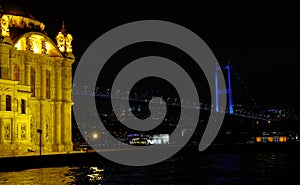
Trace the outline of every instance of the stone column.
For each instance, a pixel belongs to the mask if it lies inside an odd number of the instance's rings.
[[[4,94],[0,94],[0,111],[5,111],[6,107],[5,108],[6,102],[5,103],[6,100],[6,96]]]
[[[53,98],[55,102],[54,103],[54,110],[55,108],[54,117],[55,119],[53,120],[54,130],[54,150],[57,151],[63,151],[62,140],[62,125],[61,127],[62,116],[61,105],[62,107],[61,99],[62,95],[61,84],[62,83],[61,78],[61,61],[55,61],[55,69],[54,67],[55,72],[53,73],[55,76],[55,84],[54,82],[55,87],[54,98]]]
[[[42,65],[41,72],[41,99],[46,99],[46,68],[43,66]]]
[[[72,102],[72,66],[73,60],[67,59],[65,59],[63,65],[62,70],[63,88],[63,100],[67,102]]]
[[[62,67],[62,75],[61,73],[62,77],[62,99],[63,101],[67,101],[68,96],[67,92],[68,84],[68,72],[66,67]]]
[[[1,38],[0,43],[0,49],[1,47],[0,56],[0,66],[2,70],[1,71],[1,75],[0,77],[3,79],[10,79],[10,70],[8,70],[10,66],[10,53],[11,49],[13,46],[13,42],[7,37],[6,37],[2,40]],[[4,41],[5,39],[5,43]]]
[[[42,83],[41,85],[42,78],[41,77],[42,71],[41,73],[42,69],[40,68],[39,68],[38,64],[35,69],[35,80],[36,78],[35,83],[36,81],[35,86],[35,96],[37,99],[41,99],[42,95],[41,94]]]
[[[37,129],[42,129],[42,125],[41,114],[41,105],[37,100],[36,102],[36,112],[35,110],[36,114],[36,121],[35,119],[36,123],[36,127],[35,132],[37,137],[34,138],[36,138],[35,142],[37,146],[39,146],[39,142],[40,142],[39,138],[39,134],[37,133]]]
[[[62,68],[62,90],[63,94],[62,101],[63,99],[62,114],[62,129],[63,131],[62,136],[65,147],[65,151],[72,151],[73,149],[72,136],[72,123],[71,116],[72,96],[72,70],[71,66],[73,61],[67,58],[65,58]]]
[[[59,101],[62,99],[62,84],[61,86],[62,82],[61,75],[61,70],[60,66],[57,66],[55,69],[55,75],[56,85],[55,83],[56,89],[55,87],[56,93],[54,94],[56,94],[55,98],[58,102]]]
[[[1,117],[0,120],[0,144],[3,143],[4,143],[4,127],[3,122]]]
[[[46,123],[47,109],[47,102],[45,100],[41,100],[40,107],[40,127],[38,128],[42,129],[42,146],[45,146],[46,138],[46,133],[45,135],[46,130],[46,126],[45,128]]]
[[[24,66],[20,65],[22,66],[19,66],[19,78],[20,84],[24,85],[25,83],[25,79],[26,77],[25,76],[25,72],[26,68],[25,71],[22,67]]]
[[[54,150],[57,151],[61,151],[61,134],[62,136],[61,131],[62,131],[61,124],[61,103],[59,102],[55,102],[55,120],[53,121],[54,129],[55,130],[54,133]]]
[[[30,75],[31,70],[31,66],[27,64],[25,64],[25,85],[31,85],[30,82],[30,77],[31,73]]]
[[[72,103],[63,103],[62,110],[63,115],[62,118],[62,131],[63,129],[62,135],[62,139],[65,146],[65,150],[67,151],[71,151],[73,150],[72,135],[72,130],[71,113],[71,107]]]
[[[51,121],[49,133],[50,139],[49,137],[50,143],[52,146],[52,151],[54,151],[55,151],[55,149],[53,150],[53,146],[55,148],[55,105],[52,101],[50,107],[50,115],[49,117]]]
[[[16,121],[16,119],[9,119],[9,121],[11,124],[11,141],[12,143],[16,142],[17,138],[17,133],[18,135],[17,130],[18,132]]]
[[[30,117],[28,114],[27,118],[26,129],[26,142],[27,140],[29,144],[31,139],[31,135],[30,131],[31,133],[30,126]]]

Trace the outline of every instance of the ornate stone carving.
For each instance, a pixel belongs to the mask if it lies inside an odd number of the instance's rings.
[[[57,46],[62,53],[72,53],[72,45],[71,43],[73,39],[72,35],[67,33],[67,32],[64,26],[64,21],[62,27],[62,29],[61,30],[56,37],[57,45]]]
[[[5,119],[3,120],[4,124],[4,139],[7,140],[11,140],[11,119]]]
[[[57,37],[56,35],[57,46],[61,52],[65,52],[65,40],[64,36],[61,32],[59,33],[58,33]]]
[[[73,39],[72,35],[71,34],[67,34],[66,39],[65,37],[66,41],[66,49],[67,53],[71,53],[72,51],[72,47],[71,43]]]
[[[3,15],[1,19],[1,32],[2,36],[7,37],[11,36],[10,35],[9,30],[9,22],[10,24],[9,16],[7,15]]]
[[[48,115],[46,118],[45,130],[45,134],[46,142],[50,142],[50,135],[49,137],[50,129],[50,120]]]
[[[30,120],[30,138],[32,143],[34,143],[35,139],[35,131],[36,133],[35,126],[35,119],[34,115],[31,115]]]
[[[32,39],[29,37],[28,38],[27,36],[26,41],[27,50],[32,51],[33,51],[34,47]]]
[[[46,54],[47,53],[47,49],[45,40],[42,40],[42,45],[41,52],[42,54]]]
[[[22,124],[24,125],[21,125],[21,140],[26,140],[26,125]]]

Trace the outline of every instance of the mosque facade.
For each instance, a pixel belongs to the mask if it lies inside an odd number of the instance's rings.
[[[0,1],[0,109],[0,155],[9,156],[39,153],[40,147],[42,148],[42,152],[69,152],[73,150],[71,109],[73,104],[72,97],[72,65],[75,60],[72,50],[72,35],[66,32],[64,25],[53,40],[47,36],[44,24],[36,19],[22,7],[14,4],[8,1]]]

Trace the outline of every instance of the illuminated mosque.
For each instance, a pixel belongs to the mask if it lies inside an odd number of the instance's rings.
[[[72,65],[75,59],[72,53],[72,35],[67,33],[63,25],[61,29],[54,40],[48,37],[43,23],[37,20],[21,6],[10,0],[0,0],[0,19],[1,23],[0,38],[0,155],[5,156],[24,155],[38,153],[41,146],[43,152],[68,152],[73,151],[71,117],[71,109],[73,104],[72,97]]]

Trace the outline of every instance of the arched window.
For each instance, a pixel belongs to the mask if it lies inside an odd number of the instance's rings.
[[[18,81],[19,81],[19,66],[16,64],[14,64],[13,71],[14,69],[13,74],[13,80]]]
[[[21,113],[24,114],[26,113],[26,101],[23,99],[21,99]]]
[[[50,73],[47,69],[46,71],[46,98],[49,99],[50,99]]]
[[[35,97],[35,77],[36,79],[35,74],[35,69],[31,67],[30,76],[30,81],[31,91],[32,95],[30,96]]]
[[[6,111],[11,111],[11,96],[10,95],[6,95]]]

